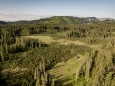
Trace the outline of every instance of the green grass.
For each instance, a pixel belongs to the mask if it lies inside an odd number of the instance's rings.
[[[9,56],[9,60],[4,61],[6,62],[2,62],[0,63],[2,70],[3,79],[5,79],[9,85],[10,82],[11,84],[12,85],[20,85],[26,86],[35,84],[35,80],[33,78],[33,73],[36,66],[38,65],[40,58],[44,58],[45,60],[46,69],[50,71],[49,72],[51,75],[53,77],[51,78],[56,80],[56,86],[63,86],[61,85],[68,86],[84,86],[88,83],[87,82],[84,77],[80,76],[76,82],[75,77],[75,73],[79,65],[79,64],[83,62],[84,58],[77,58],[77,55],[83,55],[87,52],[93,51],[92,50],[90,46],[93,45],[104,44],[109,39],[100,39],[99,42],[94,43],[96,44],[91,44],[87,42],[87,38],[67,38],[63,37],[61,38],[57,36],[57,34],[35,34],[31,36],[46,36],[50,37],[54,40],[58,41],[61,39],[65,40],[66,42],[71,41],[71,42],[78,41],[85,43],[85,45],[79,45],[72,43],[68,45],[64,45],[54,44],[57,42],[51,43],[51,45],[47,47],[34,48],[28,51],[18,53],[14,54],[10,54]]]
[[[80,76],[76,82],[76,78],[75,80],[76,76],[75,78],[76,75],[75,74],[78,68],[83,61],[84,60],[84,56],[83,58],[82,54],[80,58],[77,58],[77,56],[74,57],[65,62],[61,62],[57,64],[50,70],[49,71],[50,75],[51,73],[52,79],[54,79],[56,83],[56,86],[85,86],[87,82],[85,78],[81,76],[81,78]]]
[[[35,81],[33,79],[34,70],[35,68],[38,64],[40,60],[41,57],[42,59],[42,56],[45,60],[46,69],[50,69],[51,68],[56,64],[60,62],[64,61],[64,62],[70,59],[71,58],[72,58],[78,54],[84,54],[86,52],[91,51],[91,49],[89,47],[76,45],[68,45],[70,46],[62,45],[52,45],[48,47],[34,48],[28,51],[24,52],[22,52],[14,54],[10,54],[9,56],[9,60],[7,60],[3,62],[0,63],[0,64],[2,68],[2,72],[1,70],[3,77],[3,79],[7,80],[7,84],[11,83],[10,84],[9,86],[12,85],[16,85],[20,84],[26,86],[28,86],[29,83],[27,82],[30,82],[30,85],[34,84]],[[23,79],[20,78],[24,77],[23,78]],[[9,76],[10,74],[10,78]]]

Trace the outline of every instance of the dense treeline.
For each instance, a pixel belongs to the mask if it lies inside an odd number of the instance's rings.
[[[4,70],[2,73],[3,73],[3,80],[7,80],[7,82],[5,82],[9,85],[7,86],[17,85],[27,85],[25,86],[29,85],[34,86],[31,84],[35,84],[35,82],[34,78],[33,78],[36,67],[39,66],[39,61],[40,63],[41,59],[44,59],[45,65],[45,67],[46,71],[51,68],[57,63],[62,61],[66,61],[73,57],[77,55],[77,53],[84,54],[85,52],[89,52],[92,50],[88,47],[72,45],[68,46],[61,46],[63,45],[58,46],[52,45],[53,46],[45,47],[35,48],[27,52],[11,54],[9,56],[9,60],[7,60],[1,63],[0,64]],[[17,70],[18,71],[14,70],[12,69],[18,69]],[[7,70],[8,68],[10,71],[10,72]],[[9,69],[10,67],[11,69]],[[18,68],[17,67],[18,65]],[[10,76],[11,75],[13,76]],[[10,85],[9,84],[10,82]]]
[[[8,32],[12,38],[12,36],[19,36],[26,35],[37,34],[48,33],[52,33],[64,31],[68,31],[69,33],[68,32],[69,37],[75,37],[73,36],[78,37],[84,37],[92,35],[92,34],[96,36],[104,37],[108,35],[109,33],[110,32],[114,30],[115,30],[115,25],[110,23],[105,24],[101,23],[97,24],[88,24],[90,25],[86,24],[72,25],[30,25],[32,24],[28,25],[2,25],[0,26],[0,30],[2,29],[2,31],[0,31],[0,32],[1,34],[3,30],[3,34],[5,30],[3,29],[6,29],[8,35]],[[95,31],[95,35],[94,33]]]
[[[78,80],[79,82],[80,77],[85,78],[85,81],[83,82],[85,86],[114,86],[115,84],[115,39],[111,39],[102,49],[98,50],[92,50],[91,52],[85,53],[84,58],[84,62],[83,60],[80,64],[80,67],[78,71],[76,73],[76,81],[77,79],[76,86],[78,82],[79,84]]]
[[[56,35],[58,39],[59,38],[63,37],[64,38],[71,38],[69,39],[76,38],[80,39],[84,38],[90,42],[88,43],[96,43],[98,40],[112,38],[112,32],[115,32],[115,25],[112,23],[98,23],[94,24],[88,24],[68,25],[37,25],[29,24],[23,25],[25,24],[19,25],[13,25],[15,24],[9,25],[1,25],[0,28],[0,69],[4,69],[1,73],[2,78],[0,78],[0,80],[5,80],[3,81],[9,85],[7,86],[12,86],[16,85],[21,86],[19,85],[26,86],[34,86],[36,82],[36,78],[34,81],[34,73],[36,68],[39,64],[41,58],[44,58],[45,64],[45,70],[47,70],[51,68],[57,63],[62,61],[66,61],[75,56],[78,54],[82,55],[86,53],[87,58],[88,56],[89,61],[85,61],[85,65],[89,69],[85,69],[86,73],[85,77],[86,77],[87,82],[88,81],[90,82],[88,84],[93,85],[95,82],[100,84],[100,86],[104,84],[102,82],[103,77],[100,76],[103,75],[103,72],[99,72],[102,70],[107,72],[106,77],[105,75],[107,81],[108,80],[107,76],[108,77],[113,79],[113,71],[112,73],[108,72],[110,70],[106,67],[109,63],[107,63],[106,65],[106,60],[110,60],[108,59],[103,59],[108,55],[111,56],[110,62],[111,64],[112,59],[114,59],[114,55],[111,50],[107,51],[110,47],[94,53],[90,47],[81,45],[73,45],[75,44],[65,46],[63,45],[56,45],[52,43],[53,44],[47,44],[42,42],[37,39],[27,39],[22,36],[26,36],[42,34],[49,34]],[[111,41],[110,45],[115,46],[114,41]],[[109,68],[113,68],[114,60],[113,61]],[[91,82],[88,80],[93,78],[94,77],[95,77],[95,81],[91,81]],[[96,78],[96,74],[95,71],[97,71],[99,75]],[[96,79],[100,78],[101,80],[99,81]],[[108,52],[107,54],[102,52]],[[98,60],[101,58],[102,56],[102,60]],[[77,76],[79,80],[79,75],[77,75]],[[100,63],[105,63],[105,64],[100,65],[102,64]],[[104,53],[106,55],[106,56],[104,57]],[[94,54],[94,57],[91,56]],[[104,65],[104,69],[102,66]],[[110,51],[111,54],[109,54]],[[10,68],[12,69],[7,69]],[[17,70],[12,70],[15,69]],[[90,74],[91,76],[88,75]]]
[[[1,44],[4,45],[5,45],[5,44],[9,46],[9,45],[17,43],[16,42],[18,37],[19,38],[21,36],[25,36],[35,34],[54,34],[58,33],[58,37],[74,38],[82,38],[84,37],[88,39],[89,41],[89,43],[93,43],[99,40],[99,39],[103,39],[104,38],[109,37],[111,36],[111,32],[114,32],[115,30],[115,25],[110,23],[105,24],[101,23],[97,24],[83,25],[85,24],[79,25],[62,25],[58,26],[54,25],[1,25],[0,28],[0,36]],[[62,32],[64,33],[59,33]]]

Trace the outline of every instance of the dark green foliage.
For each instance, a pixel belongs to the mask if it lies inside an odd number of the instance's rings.
[[[20,71],[19,74],[20,75],[13,74],[15,75],[16,75],[14,79],[14,76],[10,76],[10,78],[8,78],[9,75],[8,74],[8,73],[3,76],[7,77],[5,79],[9,82],[6,83],[14,82],[11,84],[18,84],[18,83],[22,85],[23,83],[26,85],[28,85],[28,83],[26,83],[27,82],[31,82],[32,85],[34,83],[35,85],[35,80],[33,80],[33,78],[35,70],[36,67],[41,60],[41,58],[44,58],[45,62],[46,63],[44,63],[46,67],[44,69],[43,67],[43,71],[45,69],[47,70],[51,68],[57,63],[62,61],[66,61],[71,58],[75,56],[76,56],[76,51],[78,53],[82,53],[92,50],[87,47],[85,49],[84,46],[81,46],[71,45],[67,47],[68,46],[63,46],[61,45],[57,47],[58,46],[51,45],[53,46],[46,47],[42,47],[33,49],[27,52],[19,53],[9,55],[9,60],[5,61],[2,65],[3,68],[5,69],[14,67],[14,68],[18,66],[22,68],[27,68],[27,71],[23,72],[23,74],[20,74]],[[28,73],[27,79],[26,77],[22,79],[24,79],[27,81],[24,83],[20,78],[25,77],[22,75],[26,73],[27,75]],[[71,53],[71,48],[74,51],[75,49],[75,52],[72,52]],[[15,80],[16,77],[16,81],[12,81]],[[12,75],[12,73],[9,74],[11,75]]]
[[[39,63],[39,67],[38,65],[36,69],[35,68],[34,78],[36,81],[36,86],[50,86],[51,84],[51,83],[50,79],[51,81],[50,77],[51,78],[48,73],[45,69],[45,64],[43,59],[43,57]]]
[[[114,53],[113,51],[115,50],[114,43],[115,43],[114,40],[111,40],[107,46],[107,47],[104,48],[99,50],[100,51],[93,51],[90,53],[86,53],[85,58],[86,58],[88,59],[84,60],[86,63],[85,75],[84,77],[86,78],[87,82],[87,86],[112,86],[115,82],[113,81],[115,76],[115,64],[114,60],[115,58]],[[82,65],[80,69],[81,69],[82,71],[83,67]],[[78,80],[80,78],[79,76]]]
[[[0,25],[4,25],[9,23],[8,22],[2,21],[0,21]]]
[[[114,39],[110,40],[110,43],[106,45],[100,50],[94,51],[88,46],[71,44],[66,46],[67,45],[63,45],[53,44],[55,43],[49,44],[43,43],[36,39],[25,39],[22,37],[26,36],[42,34],[42,35],[47,34],[49,34],[58,38],[79,39],[84,39],[82,40],[88,43],[95,44],[99,42],[103,42],[103,40],[109,40],[109,38],[113,36],[112,32],[115,32],[115,26],[113,23],[109,22],[110,23],[103,22],[91,24],[86,24],[70,25],[72,24],[81,23],[81,20],[77,18],[73,20],[73,17],[54,17],[54,19],[52,18],[48,20],[51,24],[45,24],[45,22],[48,19],[41,19],[39,23],[40,23],[44,22],[44,24],[39,25],[36,24],[38,23],[31,24],[18,24],[0,25],[0,62],[1,68],[0,73],[1,71],[1,76],[0,80],[4,81],[6,85],[4,86],[35,86],[36,80],[34,80],[34,72],[40,70],[43,72],[41,76],[41,80],[44,81],[44,77],[47,73],[46,71],[50,69],[56,64],[63,61],[66,61],[75,56],[78,54],[85,55],[83,54],[87,53],[86,58],[82,64],[79,69],[78,81],[76,82],[79,84],[94,86],[96,85],[100,86],[105,85],[105,86],[112,85],[114,86],[115,80],[115,74],[114,70],[115,60],[115,51],[114,46],[115,48],[115,43]],[[57,80],[55,84],[53,80],[52,82],[52,86],[60,84],[62,82],[58,81]],[[59,20],[57,25],[52,23],[55,23],[56,19]],[[19,66],[19,70],[15,72],[13,71]],[[41,62],[41,58],[44,59],[42,64]],[[26,69],[22,71],[18,71],[22,69],[24,68]],[[46,82],[41,82],[44,83]]]

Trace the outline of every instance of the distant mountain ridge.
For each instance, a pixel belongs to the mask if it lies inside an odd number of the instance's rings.
[[[38,23],[41,24],[75,24],[88,23],[93,23],[98,21],[99,20],[95,17],[90,17],[84,18],[69,16],[56,16],[48,18],[38,20]]]
[[[26,21],[24,20],[25,21],[20,21],[10,22],[0,21],[0,24],[9,24],[7,23],[12,24],[60,24],[58,25],[62,24],[64,25],[73,24],[80,24],[91,23],[95,23],[100,21],[102,20],[95,17],[86,17],[82,18],[80,17],[66,16],[52,16],[54,17],[45,18],[37,20]],[[106,20],[105,18],[104,20]]]
[[[0,24],[8,24],[8,22],[2,21],[0,21]]]

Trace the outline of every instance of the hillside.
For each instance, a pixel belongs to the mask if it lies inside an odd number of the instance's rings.
[[[42,19],[38,22],[41,24],[76,24],[89,23],[93,23],[98,21],[99,20],[95,17],[89,17],[83,18],[70,16],[53,16],[55,17],[51,17],[46,19]]]
[[[0,24],[8,24],[8,22],[2,21],[0,21]]]
[[[61,25],[59,24],[64,25],[71,24],[69,25],[74,24],[80,24],[89,23],[93,23],[98,22],[98,19],[95,17],[88,17],[84,18],[69,16],[55,16],[47,18],[37,20],[25,21],[24,20],[20,21],[12,22],[8,22],[11,24],[48,24],[53,25],[51,24],[59,25],[57,24]]]
[[[81,19],[76,17],[68,16],[55,16],[53,17],[52,17],[44,19],[40,19],[39,22],[41,24],[77,24],[82,23]]]
[[[113,22],[114,23],[115,22],[114,19],[110,19],[106,18],[102,19],[104,18],[89,17],[80,17],[66,16],[55,16],[47,18],[43,18],[36,20],[29,20],[31,21],[26,20],[22,20],[11,22],[0,21],[0,24],[40,24],[41,26],[41,24],[45,25],[43,24],[48,25],[53,25],[51,24],[57,25],[61,25],[59,24],[64,25],[68,25],[83,24],[94,23],[101,22],[105,22],[109,23]]]
[[[103,22],[102,23],[88,24],[84,22],[86,24],[77,24],[76,23],[82,22],[85,19],[82,19],[76,20],[79,18],[70,17],[50,17],[52,18],[42,19],[38,21],[31,21],[32,24],[25,24],[23,20],[19,25],[20,20],[17,24],[0,25],[0,86],[115,86],[115,51],[115,24],[111,23]],[[49,23],[54,24],[56,23],[56,25],[45,25]],[[90,20],[94,18],[88,18],[86,20]],[[44,25],[40,25],[39,26],[40,21],[43,21],[40,23]],[[70,25],[70,24],[76,24],[74,25]],[[29,23],[28,21],[24,21]]]

